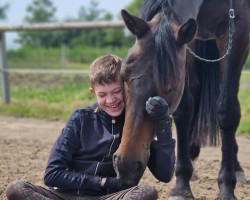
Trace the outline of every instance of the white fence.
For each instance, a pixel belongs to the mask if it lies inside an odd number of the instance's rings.
[[[40,31],[49,30],[61,30],[80,29],[82,30],[87,29],[91,29],[96,28],[94,29],[113,28],[122,28],[126,25],[121,21],[114,22],[110,21],[101,21],[99,22],[88,22],[84,23],[82,22],[72,23],[74,22],[68,23],[50,23],[28,24],[17,25],[7,26],[0,26],[0,78],[2,89],[2,94],[3,102],[7,104],[10,103],[10,98],[9,85],[8,74],[14,70],[12,70],[8,69],[7,62],[6,46],[5,37],[5,32],[10,32],[27,31],[42,30]],[[55,73],[73,73],[73,71],[71,70],[46,70],[46,72]],[[44,70],[34,70],[31,72],[36,73],[44,73]],[[24,69],[19,71],[24,72],[25,72]],[[81,72],[85,73],[84,71]]]

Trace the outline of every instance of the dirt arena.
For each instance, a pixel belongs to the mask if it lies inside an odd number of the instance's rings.
[[[16,179],[26,180],[43,186],[43,175],[48,156],[54,141],[63,127],[65,122],[59,121],[53,121],[33,119],[19,118],[0,116],[0,156],[1,160],[0,165],[0,200],[7,199],[4,195],[4,190],[8,183]],[[191,182],[191,187],[196,200],[210,200],[215,199],[218,193],[217,178],[221,157],[220,147],[216,148],[203,148],[199,159],[197,163],[196,171],[199,178],[195,181]],[[239,146],[239,159],[244,169],[248,183],[246,184],[237,183],[235,193],[239,200],[250,200],[250,136],[239,136],[237,139]],[[146,171],[144,176],[140,182],[149,184],[155,187],[159,192],[160,200],[166,200],[169,192],[175,183],[174,179],[168,184],[161,183],[152,176],[149,171]]]

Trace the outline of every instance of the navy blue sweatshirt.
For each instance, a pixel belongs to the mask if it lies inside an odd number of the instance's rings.
[[[55,187],[64,191],[88,193],[92,191],[94,193],[99,190],[100,184],[100,177],[117,177],[113,167],[112,158],[121,141],[122,130],[124,122],[124,113],[118,117],[114,118],[98,108],[98,104],[94,104],[91,106],[76,110],[71,116],[55,142],[51,152],[45,172],[44,181],[45,185],[51,187]],[[163,131],[158,131],[157,135],[159,139],[151,143],[150,152],[151,154],[149,159],[148,166],[153,175],[159,180],[165,182],[169,182],[173,176],[175,159],[175,141],[172,137],[172,133],[166,133]],[[116,120],[113,125],[112,120]]]

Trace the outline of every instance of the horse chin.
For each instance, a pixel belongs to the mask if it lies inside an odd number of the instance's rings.
[[[143,173],[142,175],[133,175],[131,174],[127,176],[121,176],[117,174],[117,179],[121,180],[123,183],[127,185],[132,187],[138,185],[139,182],[142,177]]]
[[[140,177],[138,181],[131,179],[126,178],[126,179],[120,177],[119,179],[117,176],[118,179],[122,181],[125,185],[127,185],[131,187],[138,185],[140,179]]]

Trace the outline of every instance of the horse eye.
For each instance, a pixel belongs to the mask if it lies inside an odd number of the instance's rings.
[[[131,57],[127,57],[124,61],[127,65],[133,63],[135,59],[135,57],[133,56],[129,56]]]
[[[127,59],[127,64],[129,64],[133,63],[134,59],[129,59],[128,61]]]

